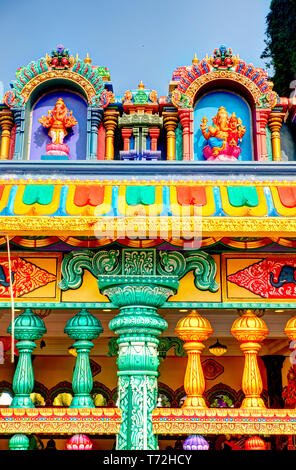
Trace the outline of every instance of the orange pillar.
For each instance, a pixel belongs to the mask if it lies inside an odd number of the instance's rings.
[[[106,131],[106,148],[105,159],[108,160],[113,160],[114,158],[114,135],[117,124],[119,113],[117,110],[111,108],[106,110],[105,109],[104,118],[104,124]]]
[[[261,346],[259,343],[265,339],[269,332],[265,322],[254,314],[251,310],[247,310],[241,317],[235,320],[231,329],[231,332],[236,339],[243,343],[239,346],[245,355],[245,362],[242,381],[242,389],[245,395],[241,408],[265,408],[265,404],[261,396],[263,388],[262,380],[257,360],[257,356]]]
[[[201,343],[207,340],[213,332],[210,322],[199,314],[194,310],[184,318],[178,321],[175,330],[178,337],[184,341],[185,341],[184,348],[188,355],[188,359],[184,382],[184,388],[187,396],[182,407],[185,408],[207,408],[203,395],[205,388],[205,380],[200,358],[201,353],[205,346]]]

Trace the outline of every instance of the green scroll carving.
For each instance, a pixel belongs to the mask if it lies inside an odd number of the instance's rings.
[[[214,259],[208,254],[202,251],[190,251],[186,252],[168,251],[158,251],[154,249],[124,249],[118,250],[100,251],[96,253],[89,251],[84,251],[72,252],[65,257],[62,263],[62,281],[58,284],[62,290],[72,289],[76,289],[80,287],[82,283],[83,273],[85,269],[92,273],[97,278],[102,275],[137,275],[141,276],[146,275],[177,276],[178,280],[190,271],[194,271],[195,285],[199,290],[205,291],[216,292],[220,286],[215,282],[216,270],[216,265]]]
[[[61,269],[62,273],[62,279],[58,286],[63,290],[72,289],[76,289],[80,287],[82,283],[83,275],[85,269],[92,273],[96,277],[103,274],[118,274],[122,268],[119,263],[120,259],[120,254],[119,250],[100,251],[96,253],[91,251],[85,250],[87,251],[82,251],[72,252],[65,256],[63,260]]]

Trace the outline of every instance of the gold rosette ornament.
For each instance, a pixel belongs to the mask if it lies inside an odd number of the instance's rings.
[[[257,360],[257,356],[261,346],[259,343],[265,339],[269,332],[268,328],[263,320],[255,315],[251,310],[247,310],[241,317],[235,320],[231,329],[231,333],[236,339],[242,343],[240,347],[245,356],[245,361],[242,382],[242,389],[245,395],[241,408],[265,408],[265,404],[261,396],[263,388],[262,380]]]
[[[184,388],[187,396],[182,407],[185,408],[207,408],[203,395],[205,388],[205,381],[200,358],[201,353],[205,346],[202,342],[206,341],[213,332],[210,322],[199,314],[194,310],[182,319],[179,320],[175,328],[175,332],[179,338],[185,341],[184,348],[188,355],[188,359],[184,382]]]

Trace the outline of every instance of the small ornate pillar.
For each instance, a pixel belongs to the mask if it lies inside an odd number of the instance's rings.
[[[256,112],[256,120],[257,142],[257,159],[261,161],[267,161],[268,159],[267,151],[266,132],[266,127],[270,110],[268,109],[257,109]]]
[[[121,131],[123,139],[124,148],[122,149],[125,151],[129,151],[130,149],[130,139],[132,135],[132,131],[133,132],[131,128],[122,128]]]
[[[98,160],[97,153],[98,133],[98,129],[103,117],[103,110],[100,108],[90,108],[88,112],[89,113],[88,120],[88,145],[87,160]]]
[[[9,151],[10,141],[11,132],[14,122],[13,115],[10,109],[2,109],[0,112],[0,126],[2,130],[1,136],[0,159],[4,160],[8,159],[9,155]]]
[[[262,342],[269,333],[268,329],[264,321],[255,315],[251,310],[247,310],[241,317],[235,320],[231,329],[231,333],[237,340],[242,342],[240,347],[245,356],[245,362],[242,381],[242,389],[245,395],[241,408],[265,408],[265,404],[261,396],[263,386],[260,371],[258,366],[257,357],[258,353],[261,348],[260,342]]]
[[[176,142],[175,132],[178,122],[178,116],[176,112],[163,112],[163,121],[167,134],[167,160],[170,161],[175,160],[175,140]]]
[[[64,332],[72,339],[76,340],[73,346],[77,352],[77,358],[72,380],[72,387],[74,394],[74,396],[70,406],[72,408],[94,408],[95,406],[90,395],[93,386],[93,382],[89,359],[89,353],[93,346],[92,340],[98,337],[103,330],[100,322],[96,317],[89,313],[86,309],[83,309],[67,322]]]
[[[151,127],[149,130],[149,134],[151,139],[151,151],[157,151],[157,141],[159,137],[160,133],[160,129],[158,128]]]
[[[285,114],[284,113],[276,112],[271,112],[269,118],[268,124],[271,131],[272,152],[274,161],[281,161],[281,151],[280,136],[280,132]]]
[[[205,388],[205,381],[200,359],[201,353],[205,346],[202,342],[207,340],[213,332],[210,322],[199,314],[194,310],[184,318],[178,321],[175,329],[176,335],[186,343],[183,346],[188,355],[188,359],[184,382],[184,387],[187,397],[184,402],[182,408],[207,408],[203,395]]]
[[[13,385],[14,397],[10,406],[12,408],[34,408],[34,404],[30,396],[34,387],[34,378],[31,355],[36,346],[35,341],[41,338],[46,333],[46,329],[43,320],[36,315],[31,309],[27,308],[24,312],[15,319],[14,330],[14,335],[18,342],[16,346],[19,351],[19,358],[15,372],[12,387]],[[7,331],[10,335],[12,325],[10,324]]]
[[[183,128],[183,160],[194,160],[193,149],[193,111],[191,108],[185,109],[180,108],[179,111],[179,117],[181,124]]]
[[[106,109],[104,113],[104,124],[106,131],[106,154],[105,159],[108,160],[113,160],[114,158],[114,135],[117,124],[119,113],[116,109],[109,108],[111,109]]]
[[[9,449],[12,450],[29,450],[30,440],[27,435],[22,434],[16,434],[12,436],[9,441]]]

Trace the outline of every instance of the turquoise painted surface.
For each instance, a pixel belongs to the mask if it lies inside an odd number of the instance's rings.
[[[240,145],[241,149],[240,155],[238,159],[240,161],[248,161],[253,160],[251,116],[250,108],[245,100],[236,94],[228,91],[214,91],[203,96],[197,103],[194,110],[194,160],[206,160],[203,154],[202,150],[207,141],[204,138],[200,129],[201,120],[205,116],[208,120],[208,125],[212,125],[212,119],[217,114],[218,110],[221,106],[224,106],[229,116],[229,118],[234,111],[238,118],[242,118],[242,125],[246,127],[246,132]]]

